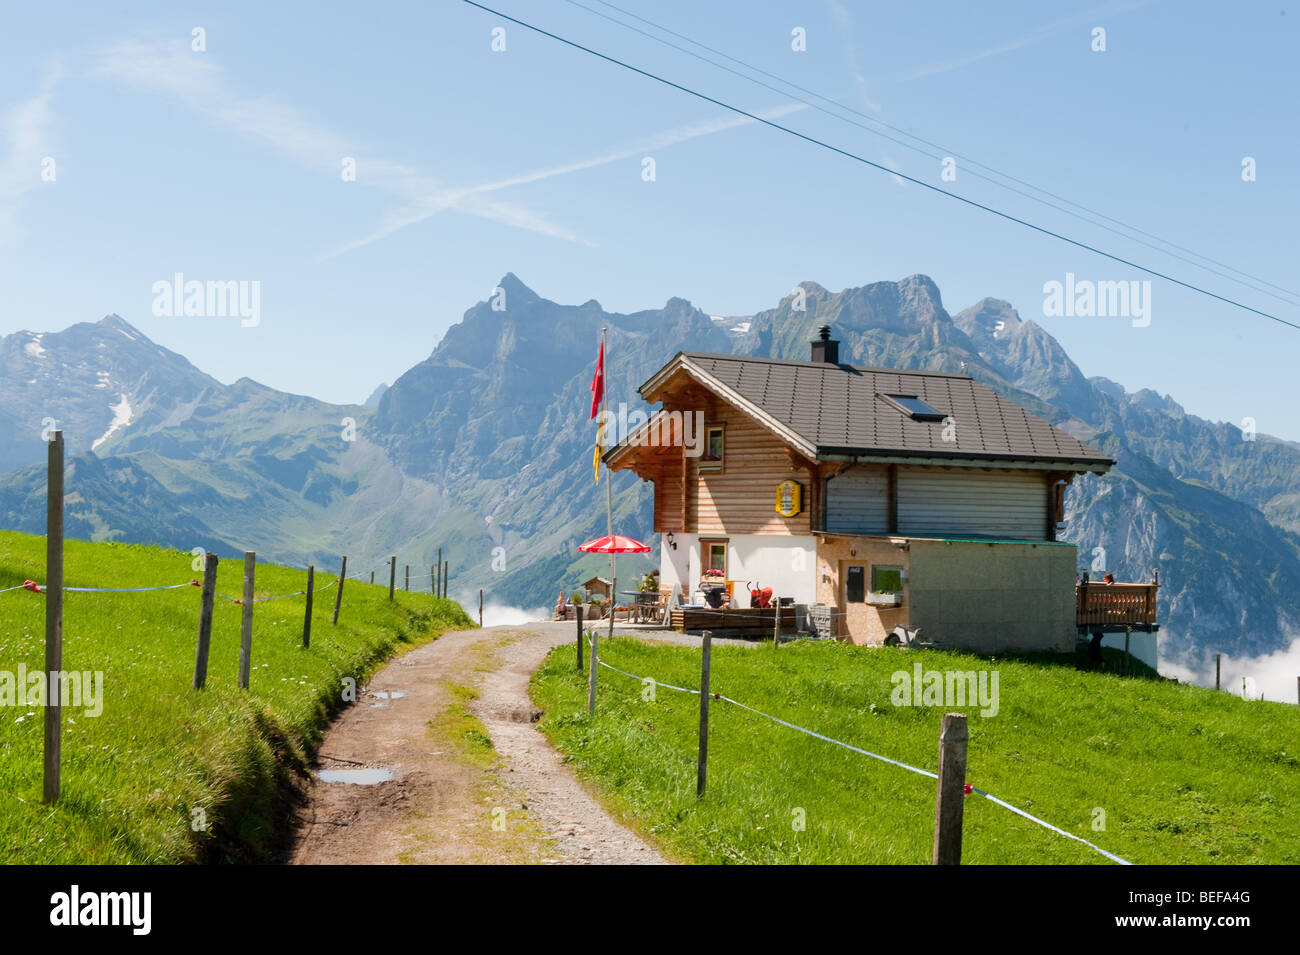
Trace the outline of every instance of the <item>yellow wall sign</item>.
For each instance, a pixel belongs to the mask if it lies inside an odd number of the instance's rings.
[[[776,491],[775,510],[784,517],[793,517],[801,512],[801,485],[793,480],[786,480],[777,485]]]

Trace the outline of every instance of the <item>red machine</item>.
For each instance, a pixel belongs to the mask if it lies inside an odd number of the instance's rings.
[[[773,590],[771,587],[763,588],[754,587],[749,589],[750,597],[750,607],[757,609],[766,609],[772,607],[772,600]]]

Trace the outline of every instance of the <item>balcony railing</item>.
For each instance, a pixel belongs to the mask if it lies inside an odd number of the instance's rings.
[[[1159,583],[1157,575],[1150,584],[1081,582],[1076,588],[1077,625],[1080,630],[1099,631],[1132,629],[1151,630],[1156,628],[1156,602]]]

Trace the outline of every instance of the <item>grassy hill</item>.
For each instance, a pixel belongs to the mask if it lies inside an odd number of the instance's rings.
[[[966,712],[970,731],[967,782],[1133,863],[1300,863],[1300,737],[1300,706],[1252,701],[1152,677],[1079,670],[1075,658],[983,658],[951,652],[857,648],[840,643],[798,642],[780,648],[715,647],[710,688],[766,713],[878,754],[934,771],[941,718],[945,711]],[[699,697],[657,686],[653,703],[645,699],[643,683],[601,668],[595,718],[586,715],[586,679],[576,673],[572,647],[555,649],[533,680],[534,697],[546,713],[540,725],[577,770],[622,817],[678,856],[709,863],[929,863],[932,846],[936,788],[933,780],[794,731],[720,700],[711,704],[708,789],[702,801],[695,798]],[[1091,850],[972,794],[966,799],[963,862],[998,864],[1110,864]],[[997,715],[981,717],[978,706],[894,706],[894,675],[921,663],[925,670],[998,671]],[[601,644],[601,659],[620,669],[684,687],[699,686],[700,651],[618,638]]]
[[[355,680],[358,689],[383,658],[449,629],[473,625],[459,605],[424,594],[400,593],[390,604],[386,587],[347,580],[339,623],[331,627],[334,587],[315,594],[311,648],[300,647],[305,599],[298,595],[255,605],[251,689],[236,688],[241,606],[216,599],[207,685],[201,692],[192,689],[200,591],[195,586],[160,592],[113,594],[64,594],[64,670],[103,672],[102,714],[91,716],[84,708],[64,707],[62,797],[53,807],[42,804],[42,709],[34,706],[0,706],[0,863],[168,863],[226,859],[245,861],[265,859],[283,830],[284,801],[276,793],[307,761],[331,715],[342,706],[345,680]],[[65,586],[138,587],[183,583],[196,578],[189,553],[132,545],[68,541],[65,550]],[[44,663],[44,597],[18,589],[0,596],[0,671],[40,670]],[[0,591],[29,579],[44,582],[45,541],[40,537],[0,531]],[[305,587],[305,571],[259,564],[256,577],[258,597],[290,593]],[[242,560],[222,560],[216,590],[237,597],[242,591]],[[335,578],[322,568],[315,580],[319,588]]]

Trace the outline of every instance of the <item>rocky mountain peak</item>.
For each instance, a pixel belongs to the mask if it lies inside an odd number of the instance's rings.
[[[510,297],[516,297],[525,301],[540,301],[540,296],[525,284],[512,272],[507,272],[498,283],[498,287],[504,290],[507,296],[507,309]]]

